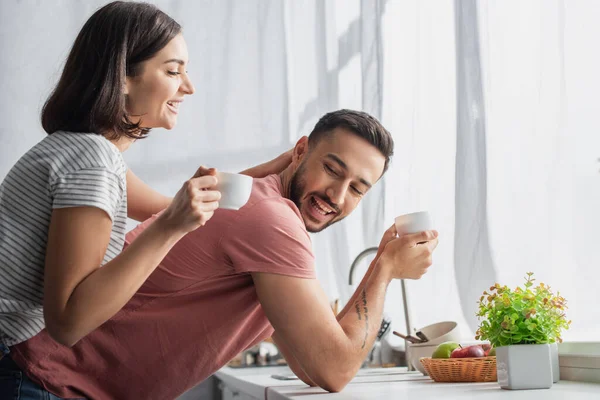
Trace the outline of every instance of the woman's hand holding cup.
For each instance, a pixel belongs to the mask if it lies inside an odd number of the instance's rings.
[[[168,208],[163,212],[159,218],[167,227],[185,234],[202,226],[213,216],[214,212],[219,206],[219,201],[221,197],[221,193],[214,189],[218,182],[215,168],[210,168],[200,167],[191,179],[187,180],[175,196]]]

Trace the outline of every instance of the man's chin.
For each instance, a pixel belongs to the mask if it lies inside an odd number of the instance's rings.
[[[308,218],[303,216],[303,218],[305,225],[307,231],[311,233],[317,233],[322,231],[336,222],[335,218],[333,219],[322,222],[316,222]]]
[[[319,226],[312,226],[309,224],[305,224],[306,226],[307,231],[310,233],[318,233],[325,229],[328,225],[327,224]]]

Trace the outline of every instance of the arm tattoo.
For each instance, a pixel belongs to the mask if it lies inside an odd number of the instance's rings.
[[[359,298],[355,303],[355,308],[357,315],[358,320],[363,320],[363,314],[364,312],[365,328],[365,332],[363,342],[361,348],[363,348],[366,346],[366,342],[368,338],[369,326],[368,304],[366,295],[366,291],[363,289]]]
[[[362,310],[364,314],[365,326],[365,333],[363,341],[361,348],[365,347],[368,336],[369,328],[369,319],[367,301],[366,292],[363,288],[361,295],[362,299],[358,299],[355,304],[355,309],[357,314],[358,320],[362,320],[361,309],[362,305]]]
[[[369,330],[369,319],[367,303],[366,291],[363,288],[362,296],[364,309],[365,323],[365,335],[361,349],[362,348],[364,348],[366,344],[367,339]]]
[[[362,319],[361,314],[359,303],[358,300],[355,304],[355,308],[357,313],[358,320],[361,320]]]

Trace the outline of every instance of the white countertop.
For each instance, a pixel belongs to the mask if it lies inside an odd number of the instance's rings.
[[[565,381],[557,382],[551,389],[539,390],[501,390],[496,382],[490,383],[437,383],[417,372],[407,372],[405,368],[384,368],[362,369],[341,393],[329,393],[319,388],[312,388],[297,380],[280,380],[272,378],[273,374],[288,376],[292,374],[288,367],[279,367],[233,368],[225,367],[214,374],[228,386],[257,399],[278,400],[300,399],[305,400],[321,399],[334,400],[391,399],[424,400],[443,400],[472,398],[490,400],[600,400],[600,384]]]

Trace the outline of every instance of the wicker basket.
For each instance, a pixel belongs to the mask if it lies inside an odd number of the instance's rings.
[[[431,378],[437,382],[490,382],[497,381],[496,359],[495,355],[490,357],[468,358],[449,358],[445,359],[421,358],[420,361]]]

